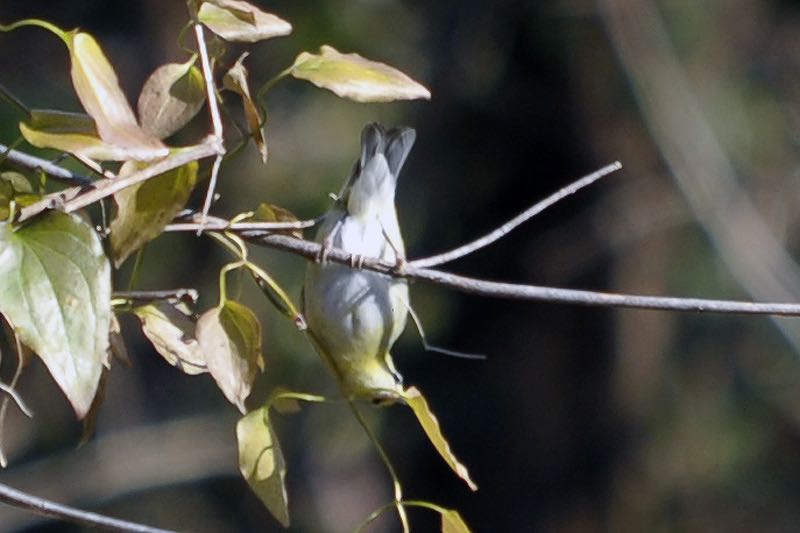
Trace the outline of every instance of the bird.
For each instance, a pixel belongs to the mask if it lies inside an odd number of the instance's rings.
[[[395,207],[395,194],[398,176],[415,141],[416,131],[409,127],[386,128],[376,122],[365,126],[362,132],[360,154],[347,181],[331,207],[323,217],[315,238],[322,246],[316,262],[310,262],[305,275],[303,294],[304,313],[311,338],[317,350],[336,375],[347,399],[367,399],[379,404],[391,403],[403,397],[403,379],[394,364],[390,350],[405,327],[409,310],[409,292],[406,280],[375,272],[327,261],[326,254],[332,246],[350,253],[352,266],[360,264],[364,257],[375,258],[400,265],[405,261],[405,251]]]

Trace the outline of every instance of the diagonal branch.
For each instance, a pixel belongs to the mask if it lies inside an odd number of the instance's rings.
[[[200,55],[207,96],[207,101],[212,123],[212,134],[218,141],[221,149],[217,154],[212,166],[211,175],[202,210],[202,223],[204,223],[208,214],[214,194],[220,166],[225,152],[222,142],[223,129],[217,99],[217,91],[214,83],[213,72],[208,53],[203,27],[198,21],[194,26],[197,44]],[[203,231],[203,225],[198,230],[198,235]]]
[[[396,264],[369,257],[359,258],[339,248],[328,248],[327,260],[352,267],[357,264],[364,269],[396,277],[424,281],[461,292],[495,298],[514,299],[593,306],[631,308],[657,310],[705,312],[730,314],[800,316],[800,304],[768,302],[764,303],[726,300],[635,295],[521,284],[497,282],[468,277],[437,270],[417,267],[412,262],[399,268]],[[240,231],[229,229],[255,244],[293,253],[314,261],[320,256],[321,244],[299,239],[289,236],[261,231]],[[200,227],[200,223],[182,223],[179,229],[168,225],[166,231],[195,231]]]
[[[415,260],[411,264],[416,267],[428,267],[437,266],[465,256],[491,244],[503,237],[517,227],[535,216],[554,204],[588,186],[605,176],[622,168],[621,162],[614,162],[566,186],[537,203],[496,229],[484,236],[450,251],[426,258]]]
[[[99,181],[87,186],[82,184],[47,196],[41,200],[20,210],[19,223],[30,219],[48,209],[57,209],[67,212],[74,212],[127,188],[184,165],[192,161],[220,154],[222,149],[220,140],[210,136],[202,143],[182,150],[129,176]]]
[[[170,530],[161,529],[123,520],[117,519],[96,513],[82,510],[64,505],[26,493],[0,483],[0,501],[14,507],[25,509],[41,515],[51,517],[81,525],[113,531],[136,533],[175,533]]]

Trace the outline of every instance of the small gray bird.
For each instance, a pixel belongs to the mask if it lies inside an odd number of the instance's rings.
[[[406,281],[375,272],[355,269],[324,261],[325,248],[336,247],[351,253],[356,263],[359,257],[372,257],[395,263],[404,260],[405,253],[394,203],[398,175],[415,140],[415,130],[406,127],[386,129],[378,124],[368,124],[362,132],[361,153],[348,180],[336,201],[326,214],[315,239],[324,246],[319,262],[309,264],[304,283],[304,308],[309,330],[318,350],[337,375],[346,396],[383,402],[395,400],[402,394],[402,378],[395,368],[389,351],[405,327],[408,313],[408,287]]]

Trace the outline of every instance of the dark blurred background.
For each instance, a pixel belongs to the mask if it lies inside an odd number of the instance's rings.
[[[300,81],[284,80],[267,96],[270,159],[265,168],[252,148],[223,168],[216,212],[227,217],[268,200],[309,219],[321,213],[346,177],[357,151],[360,128],[368,121],[412,125],[419,137],[399,184],[398,209],[411,259],[445,250],[480,235],[566,183],[617,159],[625,169],[545,213],[490,248],[446,267],[450,270],[488,279],[647,294],[800,301],[800,272],[792,257],[799,247],[800,2],[786,0],[414,1],[253,1],[293,23],[293,35],[255,45],[247,63],[254,85],[265,81],[292,62],[297,53],[327,44],[394,65],[432,89],[432,101],[365,105],[344,101]],[[432,343],[489,355],[483,363],[425,353],[411,327],[394,351],[405,380],[424,390],[453,448],[481,487],[474,495],[447,470],[406,410],[398,406],[369,413],[404,483],[406,496],[457,508],[475,531],[523,532],[666,531],[795,531],[800,517],[800,329],[792,320],[585,308],[559,304],[488,300],[415,283],[411,295]],[[238,474],[235,443],[236,413],[207,376],[186,377],[159,358],[144,340],[135,320],[122,320],[134,367],[114,366],[94,439],[78,448],[81,427],[41,363],[31,364],[19,388],[37,415],[30,421],[12,409],[1,435],[12,464],[0,474],[0,482],[69,504],[159,526],[196,531],[280,531]],[[343,405],[308,406],[299,414],[274,417],[287,460],[293,531],[350,531],[374,509],[391,499],[391,484],[373,449]],[[9,0],[0,4],[0,22],[34,16],[94,33],[112,61],[131,102],[154,67],[187,58],[175,40],[186,19],[184,2],[140,2]],[[1,35],[0,80],[30,106],[80,110],[69,80],[67,53],[57,38],[34,28]],[[247,278],[237,290],[264,320],[264,349],[269,365],[248,403],[256,407],[275,385],[334,394],[334,385],[304,337],[271,308]],[[188,235],[166,235],[147,248],[138,288],[198,287],[203,309],[216,303],[216,271],[228,259],[222,250]],[[304,261],[259,249],[256,258],[298,297]],[[2,531],[71,531],[75,529],[0,506]],[[0,105],[0,143],[12,143],[18,135],[14,110]],[[435,515],[412,509],[414,531],[434,531]],[[208,127],[202,114],[181,142],[197,140]],[[396,517],[388,512],[371,531],[397,531]],[[127,263],[115,280],[124,289],[132,266]],[[233,45],[222,61],[232,65],[240,49]]]

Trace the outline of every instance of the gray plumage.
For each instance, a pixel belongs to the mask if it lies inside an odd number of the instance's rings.
[[[408,310],[408,289],[406,281],[370,271],[356,270],[343,265],[322,262],[310,264],[306,273],[304,289],[304,309],[310,332],[320,352],[339,377],[347,396],[380,400],[395,399],[402,391],[402,380],[393,363],[389,350],[405,327]],[[415,131],[410,128],[385,128],[377,124],[368,124],[362,132],[360,156],[337,200],[325,216],[315,239],[324,245],[340,248],[357,256],[375,257],[394,263],[405,254],[394,205],[397,178],[415,140]]]

